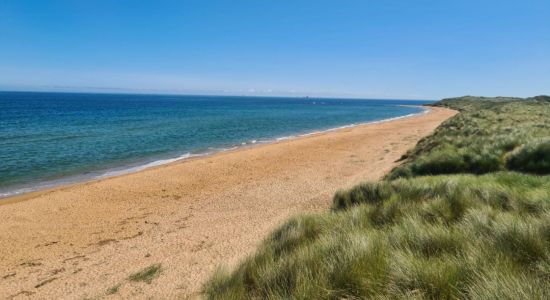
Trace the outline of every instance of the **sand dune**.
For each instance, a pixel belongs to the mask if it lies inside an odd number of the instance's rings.
[[[365,180],[376,180],[396,165],[395,161],[422,137],[427,135],[443,121],[453,115],[454,111],[434,107],[431,112],[423,115],[382,123],[361,126],[270,144],[221,153],[211,156],[179,162],[117,177],[73,185],[2,200],[0,208],[0,298],[63,298],[74,299],[111,297],[132,298],[183,298],[197,296],[202,284],[219,265],[232,266],[251,252],[267,233],[290,216],[302,212],[314,212],[328,208],[334,192]],[[130,275],[154,264],[161,264],[160,274],[149,283],[129,280]]]

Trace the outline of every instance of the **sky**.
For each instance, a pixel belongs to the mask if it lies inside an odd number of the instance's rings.
[[[196,94],[345,97],[409,99],[437,99],[461,95],[508,96],[530,96],[550,93],[550,1],[419,0],[307,1],[294,0],[262,1],[203,1],[116,1],[0,0],[0,90],[75,91]]]

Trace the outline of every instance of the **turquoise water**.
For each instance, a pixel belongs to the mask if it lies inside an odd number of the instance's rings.
[[[236,147],[257,144],[344,126],[393,118],[422,112],[420,107],[400,106],[428,103],[426,101],[368,100],[207,96],[179,96],[157,95],[42,93],[0,92],[0,198],[6,196],[61,184],[129,172],[150,166],[198,155],[203,155]]]

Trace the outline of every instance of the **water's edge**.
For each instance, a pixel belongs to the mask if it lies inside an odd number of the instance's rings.
[[[0,199],[4,200],[11,197],[19,196],[30,193],[69,185],[114,177],[137,172],[147,169],[181,161],[193,158],[205,157],[228,151],[261,145],[276,143],[281,141],[294,139],[336,131],[343,129],[367,125],[383,123],[426,114],[432,110],[429,107],[416,105],[395,105],[398,106],[405,106],[421,108],[421,112],[395,117],[373,121],[359,123],[355,123],[322,130],[318,130],[307,133],[292,135],[257,141],[257,140],[242,142],[241,145],[228,148],[211,148],[207,151],[199,153],[186,153],[176,156],[172,156],[152,161],[144,161],[126,166],[100,170],[93,172],[65,177],[53,180],[48,180],[20,185],[10,190],[0,193]]]

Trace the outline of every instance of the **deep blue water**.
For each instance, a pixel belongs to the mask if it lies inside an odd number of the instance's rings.
[[[428,101],[368,100],[202,96],[48,93],[0,92],[0,197],[62,183],[114,174],[164,162],[168,159],[172,159],[208,153],[239,146],[271,141],[276,139],[349,125],[392,118],[422,112],[422,108],[399,106],[427,103]]]

